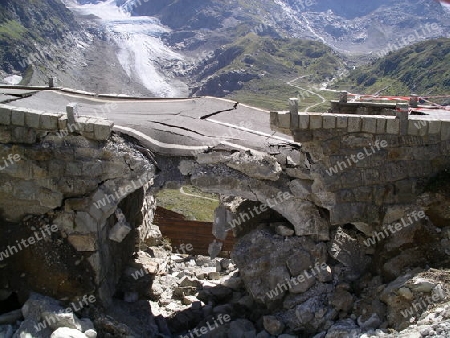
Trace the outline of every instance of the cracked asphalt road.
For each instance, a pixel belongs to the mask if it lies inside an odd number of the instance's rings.
[[[270,127],[270,116],[269,112],[239,104],[234,108],[236,102],[223,99],[207,97],[183,99],[146,99],[112,98],[97,97],[64,92],[57,90],[41,90],[7,104],[51,112],[64,112],[67,104],[77,102],[79,115],[104,117],[114,122],[116,130],[137,138],[145,146],[154,151],[167,155],[186,156],[203,149],[220,145],[228,148],[243,149],[266,150],[269,144],[294,143],[291,136],[272,131]]]

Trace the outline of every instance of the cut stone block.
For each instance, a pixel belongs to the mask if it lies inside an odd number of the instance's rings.
[[[380,134],[384,134],[386,130],[386,120],[384,116],[381,116],[383,117],[377,119],[376,133]]]
[[[4,105],[0,105],[0,124],[5,125],[10,125],[11,123],[11,110],[8,106]]]
[[[400,120],[396,119],[390,119],[386,120],[386,132],[389,134],[399,134],[400,130]]]
[[[441,128],[441,140],[446,140],[450,139],[450,122],[446,121],[442,121]]]
[[[278,120],[278,112],[274,111],[270,111],[270,124],[272,125],[276,125]]]
[[[289,113],[279,113],[278,116],[278,127],[283,128],[289,129],[290,127],[290,125],[291,117]]]
[[[28,128],[24,127],[17,127],[13,129],[12,134],[12,141],[14,142],[26,144],[34,144],[36,141],[36,131],[33,129]]]
[[[376,133],[377,127],[377,119],[375,118],[367,117],[363,117],[362,120],[362,131],[370,133]]]
[[[25,112],[25,126],[32,128],[38,129],[39,128],[40,120],[40,116],[41,114],[36,111],[33,111],[29,110]]]
[[[322,116],[320,115],[310,115],[310,129],[318,129],[322,128]]]
[[[299,128],[302,129],[308,129],[309,127],[310,120],[310,116],[307,114],[300,114],[299,117]]]
[[[349,117],[348,118],[348,129],[347,127],[348,132],[357,132],[361,131],[361,129],[362,121],[360,117],[354,116],[356,117],[353,116]]]
[[[347,116],[342,116],[338,115],[336,119],[336,127],[339,128],[347,128],[348,124],[347,122],[348,118]]]
[[[51,131],[55,131],[58,130],[58,124],[59,116],[54,114],[47,113],[43,113],[40,117],[40,129]]]
[[[431,134],[439,134],[441,130],[441,126],[442,122],[440,121],[428,121],[428,133]]]
[[[4,144],[9,143],[11,142],[12,138],[11,131],[6,129],[7,128],[0,128],[0,143]]]
[[[98,120],[94,125],[94,138],[97,140],[106,140],[110,137],[113,124],[112,122],[105,120]]]
[[[14,109],[11,109],[11,122],[13,125],[20,126],[24,126],[25,124],[25,114],[23,110],[20,110],[16,108],[12,108]]]
[[[334,115],[323,115],[323,128],[326,129],[335,129],[336,127],[336,116]]]

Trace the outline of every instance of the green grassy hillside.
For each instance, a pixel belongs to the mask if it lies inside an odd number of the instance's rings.
[[[2,0],[0,3],[0,69],[10,73],[12,70],[25,71],[28,66],[27,57],[31,52],[42,57],[57,57],[57,55],[41,55],[45,53],[36,46],[49,46],[56,43],[62,39],[66,33],[76,31],[78,27],[71,12],[58,0]]]
[[[352,92],[373,94],[380,91],[384,95],[407,95],[414,93],[425,95],[440,94],[450,94],[450,39],[443,38],[418,43],[393,52],[369,65],[361,67],[350,73],[348,77],[336,83],[336,88],[348,90]]]
[[[214,211],[219,205],[219,199],[217,195],[203,192],[197,188],[192,186],[184,186],[183,190],[177,189],[163,189],[156,194],[157,205],[161,207],[184,215],[189,220],[195,220],[205,222],[214,222]],[[185,194],[189,194],[197,196],[196,197]]]
[[[198,94],[204,95],[225,96],[231,99],[263,108],[279,110],[287,108],[287,100],[291,97],[302,97],[300,105],[305,107],[322,101],[314,94],[306,97],[298,87],[293,86],[287,83],[296,80],[291,83],[309,89],[314,85],[322,82],[327,78],[332,78],[343,65],[342,59],[330,48],[319,42],[294,39],[285,39],[262,36],[251,33],[237,39],[234,43],[228,45],[217,51],[212,59],[208,60],[208,66],[204,67],[197,78],[206,81]],[[328,107],[328,103],[323,107],[318,107],[323,110]]]

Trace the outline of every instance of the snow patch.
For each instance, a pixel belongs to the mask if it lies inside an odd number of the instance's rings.
[[[18,75],[10,75],[12,76],[5,77],[3,80],[4,83],[11,85],[16,85],[20,83],[22,81],[23,77]]]

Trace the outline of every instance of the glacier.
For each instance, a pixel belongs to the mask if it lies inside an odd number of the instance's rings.
[[[187,61],[185,56],[175,51],[169,46],[165,45],[161,38],[161,34],[170,32],[170,28],[163,26],[157,18],[142,16],[131,16],[128,10],[132,5],[129,1],[121,6],[117,5],[115,0],[108,0],[98,3],[70,4],[69,8],[77,11],[84,15],[94,15],[100,19],[106,30],[118,47],[117,57],[122,67],[130,78],[138,81],[157,97],[188,97],[188,86],[178,79],[169,71],[163,72],[162,68],[184,65]]]

